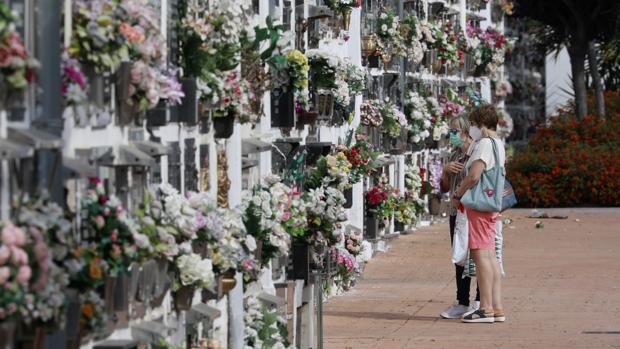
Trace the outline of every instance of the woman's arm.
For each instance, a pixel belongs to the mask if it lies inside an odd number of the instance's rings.
[[[450,189],[450,176],[446,170],[445,167],[440,181],[440,189],[442,193],[445,193],[449,191]]]
[[[442,176],[440,180],[440,189],[442,193],[450,192],[451,186],[450,181],[453,175],[459,174],[463,169],[464,165],[456,161],[452,161],[447,164],[443,167]]]
[[[463,179],[459,187],[455,192],[453,198],[458,202],[465,192],[476,184],[479,180],[486,167],[485,162],[481,160],[477,160],[472,163],[469,171],[467,176]]]

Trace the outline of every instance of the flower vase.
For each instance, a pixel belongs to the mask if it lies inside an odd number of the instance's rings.
[[[150,305],[156,307],[161,305],[171,285],[171,279],[168,273],[169,265],[169,261],[164,258],[159,258],[155,260],[155,279],[153,293],[153,298]]]
[[[167,114],[168,107],[164,101],[160,101],[157,106],[153,108],[146,111],[147,127],[159,127],[164,126],[168,123]]]
[[[115,298],[115,292],[117,280],[119,278],[106,275],[104,279],[104,302],[105,312],[108,314],[112,314],[115,308],[114,304]]]
[[[351,19],[351,15],[352,9],[348,7],[342,10],[342,18],[343,28],[345,31],[349,31],[350,23]]]
[[[316,97],[316,104],[318,112],[319,119],[324,120],[331,120],[333,115],[334,107],[334,98],[333,94],[329,93],[318,93]]]
[[[221,139],[226,139],[233,135],[234,128],[234,124],[236,117],[237,112],[233,110],[229,110],[225,116],[217,117],[212,117],[213,126],[215,134],[214,137]]]
[[[325,271],[327,275],[332,276],[336,274],[338,270],[337,257],[337,252],[333,252],[330,248],[325,255],[325,263],[326,269]]]
[[[215,277],[215,284],[214,289],[211,290],[206,288],[202,290],[201,295],[202,301],[205,303],[209,301],[210,300],[219,300],[223,297],[222,286],[223,275],[221,274],[220,274]]]
[[[83,65],[83,72],[88,82],[88,98],[89,102],[99,108],[103,108],[105,105],[105,80],[104,76],[100,73],[98,73],[93,65]]]
[[[19,329],[17,339],[17,347],[25,349],[43,349],[45,345],[45,329],[43,326],[31,325],[24,325],[22,324]]]
[[[373,240],[377,239],[380,234],[380,229],[381,229],[380,225],[381,223],[379,218],[375,209],[368,209],[365,217],[365,221],[364,238],[368,240]]]
[[[199,113],[198,100],[199,94],[196,79],[190,78],[184,78],[179,80],[181,84],[183,92],[185,96],[182,100],[182,102],[179,106],[178,111],[178,121],[185,123],[188,125],[196,125],[198,122]]]
[[[142,268],[138,263],[132,263],[129,270],[128,279],[128,298],[130,302],[138,298],[137,297],[138,291],[141,284],[140,276],[142,273],[143,266]]]
[[[375,55],[371,55],[369,56],[368,57],[368,68],[379,68],[379,57],[381,56]]]
[[[345,204],[342,206],[345,208],[352,208],[353,196],[352,188],[348,188],[343,191],[344,196],[346,200]]]
[[[372,36],[362,36],[361,41],[361,49],[362,57],[368,57],[372,55],[376,50],[376,42]]]
[[[175,291],[173,295],[174,299],[174,306],[177,311],[185,311],[190,310],[192,305],[195,291],[195,287],[191,286],[183,286],[176,291]]]
[[[305,111],[305,110],[298,114],[298,118],[297,122],[298,126],[308,125],[312,125],[313,124],[317,121],[318,117],[318,112],[314,111]]]
[[[133,121],[139,119],[138,117],[139,109],[137,104],[131,100],[131,76],[132,62],[122,62],[116,74],[116,97],[118,109],[118,124],[122,126],[129,125]]]
[[[479,77],[483,76],[486,72],[486,65],[482,66],[476,66],[474,70],[472,75],[475,77]]]
[[[401,222],[395,220],[394,225],[394,231],[397,232],[404,232],[405,230],[405,224]]]
[[[287,271],[287,278],[290,280],[296,280],[301,279],[307,281],[305,282],[311,281],[309,277],[310,273],[310,250],[308,242],[304,240],[294,240],[292,244],[291,249],[292,268]]]
[[[13,321],[4,321],[0,323],[0,349],[12,349],[14,346],[15,335],[17,324]]]
[[[262,240],[258,240],[257,242],[256,240],[256,248],[254,252],[255,257],[258,262],[259,263],[260,263],[262,267],[262,256],[263,242]],[[269,262],[265,263],[266,264]]]
[[[221,276],[223,276],[221,280],[221,290],[222,294],[226,294],[230,292],[236,285],[235,272],[233,271],[227,271]]]
[[[440,215],[441,207],[441,201],[439,196],[435,195],[431,195],[429,198],[429,213],[434,216]]]
[[[125,274],[118,277],[116,281],[114,292],[114,310],[117,312],[127,312],[129,307],[130,293],[130,286],[131,278],[130,274]]]
[[[271,127],[291,128],[295,126],[295,107],[293,90],[289,89],[286,92],[276,89],[271,91],[270,97],[271,97]]]
[[[73,341],[77,342],[79,338],[80,325],[79,325],[81,313],[81,305],[79,297],[79,291],[76,289],[68,289],[65,291],[66,299],[66,313],[65,325],[64,329],[68,341]]]

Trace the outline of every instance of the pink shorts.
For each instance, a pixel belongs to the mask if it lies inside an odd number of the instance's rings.
[[[496,233],[495,229],[496,220],[498,216],[498,212],[483,212],[470,209],[466,210],[468,220],[469,236],[468,234],[469,240],[468,245],[469,249],[495,249],[495,241]]]

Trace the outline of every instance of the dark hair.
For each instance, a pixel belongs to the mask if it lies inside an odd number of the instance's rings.
[[[488,104],[483,105],[479,106],[472,110],[469,115],[469,119],[472,124],[483,126],[487,128],[492,130],[496,130],[499,119],[499,115],[497,110],[494,105]]]

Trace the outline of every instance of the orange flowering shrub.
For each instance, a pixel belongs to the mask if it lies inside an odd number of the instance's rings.
[[[607,117],[602,119],[589,115],[579,122],[570,111],[552,119],[550,126],[538,129],[525,148],[517,153],[508,164],[508,177],[514,187],[521,206],[529,207],[596,206],[620,206],[620,95],[616,92],[606,92]]]

